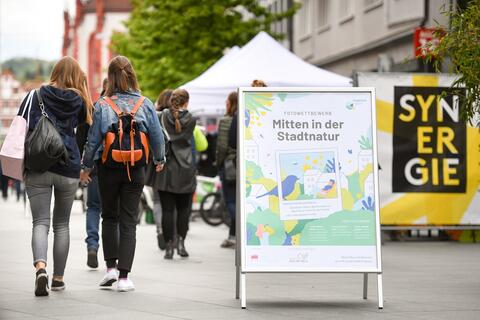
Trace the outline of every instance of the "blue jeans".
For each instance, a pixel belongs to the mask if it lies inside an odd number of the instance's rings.
[[[87,244],[87,250],[93,250],[98,251],[99,245],[99,226],[101,211],[101,203],[98,186],[98,175],[91,176],[92,180],[88,185],[87,190],[87,202],[86,223],[87,237],[85,240]]]
[[[231,222],[229,230],[229,237],[234,239],[236,231],[236,183],[227,183],[225,179],[225,173],[222,166],[219,172],[220,179],[222,183],[222,190],[224,198],[225,204],[229,213]]]

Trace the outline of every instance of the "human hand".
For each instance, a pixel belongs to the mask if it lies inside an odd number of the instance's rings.
[[[157,164],[155,170],[157,172],[161,172],[163,170],[164,166],[163,164]]]
[[[80,180],[82,184],[86,185],[91,182],[90,171],[82,170],[81,169],[80,176]]]

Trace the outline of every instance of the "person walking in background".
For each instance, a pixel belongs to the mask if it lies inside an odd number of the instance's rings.
[[[149,144],[152,149],[153,160],[156,165],[156,171],[162,171],[164,161],[164,145],[162,132],[152,101],[140,95],[135,72],[129,60],[123,56],[117,56],[110,61],[108,68],[108,78],[105,96],[97,101],[93,118],[93,124],[89,131],[88,138],[83,159],[84,170],[81,177],[82,181],[87,182],[91,180],[89,174],[94,163],[94,159],[98,149],[104,143],[101,161],[97,162],[98,180],[102,206],[102,237],[104,257],[107,268],[106,273],[100,283],[100,288],[110,288],[118,280],[117,287],[118,291],[130,291],[136,289],[128,274],[132,268],[136,244],[136,230],[139,202],[145,182],[145,166],[148,162]]]
[[[236,226],[235,222],[236,214],[236,198],[235,173],[233,165],[236,159],[236,150],[228,146],[229,131],[232,123],[232,117],[237,113],[238,95],[235,91],[229,94],[226,101],[226,114],[219,122],[218,136],[217,140],[216,159],[217,165],[219,169],[219,174],[222,184],[222,190],[226,206],[229,213],[231,223],[229,229],[229,237],[222,242],[221,247],[226,248],[234,248],[236,243],[235,231]]]
[[[25,178],[26,192],[30,201],[33,222],[32,239],[33,262],[36,269],[35,296],[48,296],[47,256],[48,236],[51,219],[53,222],[54,241],[53,252],[54,267],[51,287],[53,291],[65,289],[65,283],[63,279],[69,248],[69,222],[71,210],[78,184],[80,172],[80,155],[76,141],[74,131],[78,124],[83,122],[92,123],[92,106],[85,73],[81,70],[77,61],[70,57],[64,57],[57,62],[52,71],[49,84],[40,88],[39,93],[44,103],[45,112],[55,123],[68,153],[67,163],[58,162],[45,172],[26,171]],[[29,114],[24,114],[25,118],[30,117],[29,126],[29,132],[33,131],[42,116],[42,111],[39,106],[39,98],[35,92]],[[55,199],[52,220],[50,214],[52,191]],[[26,105],[26,98],[19,112],[19,116]]]
[[[8,200],[8,189],[9,177],[6,176],[2,174],[1,167],[0,165],[0,183],[2,195],[3,200]]]
[[[164,259],[173,259],[174,249],[173,244],[174,239],[175,221],[174,216],[177,211],[176,228],[178,234],[177,249],[177,253],[182,257],[188,257],[189,255],[185,247],[185,240],[189,227],[189,218],[191,213],[192,197],[196,187],[196,169],[193,161],[192,148],[193,133],[196,123],[196,121],[188,111],[189,93],[183,89],[175,89],[171,96],[169,109],[164,110],[160,116],[160,121],[168,134],[170,139],[170,144],[168,152],[170,155],[167,159],[165,170],[160,173],[158,187],[162,210],[162,225],[164,237],[167,244],[166,251]]]
[[[154,176],[152,180],[151,186],[153,190],[154,214],[154,218],[156,226],[157,240],[157,244],[160,250],[165,250],[166,244],[162,228],[162,210],[159,193],[159,187],[160,183],[159,179],[159,174],[154,173]],[[164,89],[160,94],[155,104],[159,121],[160,121],[160,116],[162,111],[169,108],[169,102],[173,89]]]
[[[166,249],[166,244],[162,229],[162,210],[159,192],[162,185],[160,174],[155,174],[155,176],[152,180],[151,186],[154,190],[154,213],[157,230],[157,241],[158,247],[162,250]],[[197,153],[205,151],[208,147],[208,142],[202,130],[199,126],[195,126],[192,138],[192,160],[195,166]],[[160,94],[156,102],[157,112],[160,123],[161,121],[162,111],[170,108],[170,100],[173,90],[171,89],[165,89]],[[174,239],[175,241],[176,228],[174,228]],[[176,219],[176,211],[173,218]]]
[[[238,113],[235,113],[235,114],[232,119],[232,124],[229,131],[228,146],[236,150],[237,148],[237,133],[238,117]],[[252,81],[251,86],[252,87],[267,87],[267,85],[264,81],[256,79]]]
[[[87,186],[87,193],[86,228],[87,236],[85,240],[87,247],[87,266],[94,269],[98,267],[99,232],[99,227],[101,211],[101,205],[100,196],[98,188],[98,178],[95,164],[90,174],[91,181]],[[84,147],[86,143],[90,126],[88,123],[84,123],[77,128],[76,137],[79,150],[81,155],[83,155]],[[105,78],[102,84],[102,91],[100,94],[101,98],[105,94],[107,79]],[[94,159],[96,161],[100,158],[100,154],[98,151]]]
[[[24,192],[22,192],[22,182],[20,180],[12,179],[14,188],[15,188],[16,193],[17,197],[17,202],[19,202],[23,194],[24,196]]]

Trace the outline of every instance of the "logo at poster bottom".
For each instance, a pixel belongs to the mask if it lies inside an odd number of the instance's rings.
[[[298,252],[295,257],[293,257],[289,258],[289,263],[308,263],[309,261],[309,253],[307,252]]]

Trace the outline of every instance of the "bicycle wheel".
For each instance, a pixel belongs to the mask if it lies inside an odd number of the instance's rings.
[[[203,220],[208,224],[212,226],[218,226],[224,222],[224,217],[226,209],[223,202],[223,198],[219,192],[213,192],[215,193],[210,193],[205,196],[201,203],[200,210],[200,214]]]

